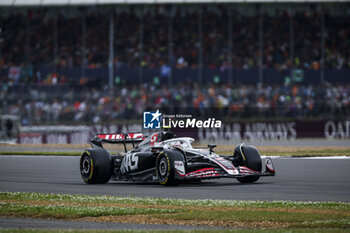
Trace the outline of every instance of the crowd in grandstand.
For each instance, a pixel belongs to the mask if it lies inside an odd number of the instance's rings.
[[[200,41],[199,19],[202,14],[202,39],[203,63],[205,67],[225,69],[229,64],[229,8],[232,15],[232,63],[234,68],[243,69],[259,67],[259,15],[260,9],[252,6],[246,9],[236,8],[231,9],[226,5],[207,6],[179,6],[172,8],[168,6],[132,7],[119,8],[115,13],[114,22],[115,39],[114,44],[115,66],[126,65],[133,67],[138,66],[153,68],[169,63],[168,45],[169,19],[172,26],[172,47],[173,55],[171,59],[172,65],[178,68],[198,66]],[[22,11],[5,11],[0,18],[2,27],[2,64],[6,69],[40,65],[44,64],[61,67],[81,67],[82,63],[88,68],[94,68],[108,65],[109,49],[109,11],[103,8],[76,8],[56,10],[41,8]],[[290,17],[289,8],[283,7],[263,10],[263,63],[265,67],[271,67],[281,70],[288,69],[292,64],[296,67],[315,69],[320,69],[321,51],[321,14],[317,6],[311,6],[293,9],[292,26],[293,24],[294,61],[291,61],[290,50]],[[350,66],[350,14],[336,11],[346,10],[350,6],[344,5],[345,9],[325,10],[324,14],[325,60],[325,66],[339,69]],[[141,44],[141,26],[142,28],[142,47]],[[85,21],[85,29],[82,28]]]
[[[209,84],[201,87],[196,83],[183,83],[170,88],[166,86],[159,86],[152,84],[144,84],[143,86],[125,85],[115,88],[112,96],[107,87],[101,86],[90,88],[83,86],[74,87],[64,84],[53,86],[31,86],[10,88],[7,92],[0,92],[1,114],[9,114],[20,115],[24,125],[28,124],[73,122],[80,123],[104,122],[125,119],[141,120],[143,111],[148,110],[160,109],[163,113],[184,113],[202,117],[211,116],[222,119],[256,118],[271,117],[276,119],[289,118],[306,118],[317,119],[337,117],[350,117],[350,85],[332,85],[325,83],[317,85],[300,85],[292,84],[283,86],[277,85],[249,85],[239,84],[231,86],[227,84]]]
[[[89,78],[84,76],[66,77],[62,74],[53,72],[52,67],[63,68],[93,68],[108,67],[109,49],[109,21],[110,9],[95,7],[91,8],[48,9],[45,8],[1,11],[0,22],[1,26],[0,95],[0,114],[11,114],[20,115],[24,125],[45,122],[51,123],[68,122],[100,122],[106,120],[129,119],[139,119],[144,110],[157,108],[170,113],[181,111],[206,116],[215,112],[216,116],[223,118],[258,117],[273,117],[277,118],[296,117],[312,118],[335,117],[348,117],[350,113],[350,85],[321,83],[312,85],[287,83],[283,85],[263,84],[235,84],[231,85],[219,82],[200,84],[193,81],[169,86],[151,82],[140,85],[117,82],[112,95],[103,81],[106,77]],[[119,7],[114,13],[114,67],[126,66],[130,67],[159,68],[169,63],[169,29],[171,24],[172,52],[170,58],[171,64],[175,69],[198,68],[201,48],[204,67],[223,70],[229,68],[231,55],[233,69],[247,69],[259,67],[260,50],[259,45],[259,8],[252,5],[246,8],[240,6],[231,8],[226,5],[194,6],[189,5],[172,7],[159,5],[146,7],[131,6]],[[321,66],[321,26],[324,22],[324,48],[325,68],[334,68],[339,70],[350,67],[350,8],[348,4],[324,10],[323,18],[320,10],[314,5],[293,9],[292,22],[288,7],[277,7],[263,10],[262,23],[263,67],[287,72],[293,65],[294,68],[319,70]],[[38,67],[49,67],[50,72],[44,75]],[[291,60],[291,40],[294,44],[294,56]],[[228,29],[232,15],[232,31]],[[232,32],[232,41],[228,41]]]

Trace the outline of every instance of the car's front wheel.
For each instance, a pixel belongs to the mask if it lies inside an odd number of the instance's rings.
[[[261,158],[260,154],[256,148],[251,146],[245,146],[241,145],[236,148],[236,150],[234,156],[240,156],[240,158],[237,158],[237,162],[238,160],[240,166],[244,166],[248,168],[257,172],[261,172],[262,168],[261,162]],[[252,183],[257,181],[260,177],[258,176],[245,176],[247,177],[237,178],[237,180],[241,183]]]
[[[158,180],[159,183],[163,185],[177,185],[178,181],[175,177],[175,169],[174,165],[175,159],[177,159],[181,158],[182,161],[182,156],[176,153],[180,153],[180,152],[168,150],[169,151],[164,151],[159,154],[157,158],[156,165],[156,173]]]

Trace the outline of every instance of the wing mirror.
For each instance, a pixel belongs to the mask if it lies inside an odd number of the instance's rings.
[[[212,144],[208,144],[208,146],[210,154],[213,152],[213,147],[214,149],[217,145]]]

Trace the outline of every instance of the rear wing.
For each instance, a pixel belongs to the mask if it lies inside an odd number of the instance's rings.
[[[114,133],[109,133],[107,134],[97,134],[90,142],[92,147],[99,146],[97,147],[102,147],[102,143],[105,142],[105,143],[118,144],[122,143],[124,146],[125,152],[127,152],[126,145],[126,143],[131,143],[135,149],[135,142],[139,142],[143,141],[146,137],[144,134],[140,133],[118,133],[112,134]]]

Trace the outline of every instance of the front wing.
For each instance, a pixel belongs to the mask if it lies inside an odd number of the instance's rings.
[[[176,177],[179,179],[200,179],[221,178],[225,178],[223,177],[232,178],[240,178],[250,176],[275,176],[276,173],[271,159],[272,158],[266,157],[265,162],[265,168],[263,172],[255,171],[244,166],[241,166],[235,167],[235,170],[230,169],[229,171],[220,168],[212,167],[204,168],[184,174],[184,173],[175,167],[176,173]]]

